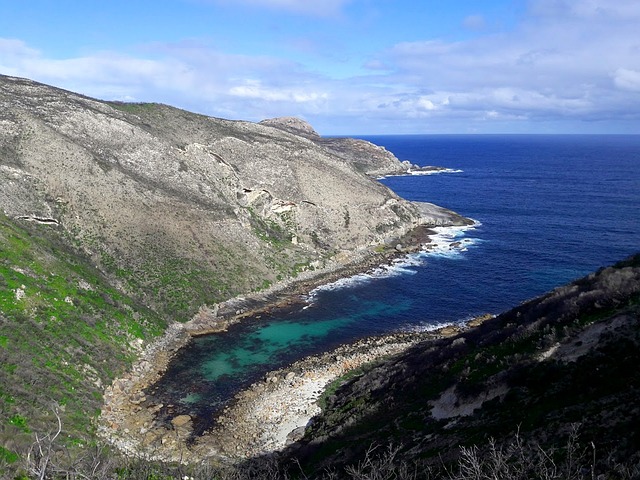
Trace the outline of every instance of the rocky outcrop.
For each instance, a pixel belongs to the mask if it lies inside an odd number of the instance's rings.
[[[303,136],[351,165],[357,170],[374,177],[407,174],[411,169],[421,169],[407,161],[401,161],[385,148],[361,139],[333,137],[321,137],[306,121],[293,117],[281,117],[261,121],[260,124],[267,125],[292,133]]]
[[[261,120],[260,124],[274,127],[298,135],[303,136],[312,140],[316,140],[320,139],[320,136],[309,123],[296,117],[280,117],[271,119]]]
[[[395,156],[371,144],[362,150],[360,141],[338,148],[322,145],[312,128],[293,119],[260,124],[211,118],[159,104],[125,104],[104,102],[23,79],[1,76],[0,89],[0,206],[9,217],[46,223],[83,250],[119,287],[168,316],[187,318],[203,304],[212,304],[241,294],[265,288],[285,278],[321,267],[331,258],[345,257],[404,233],[420,224],[459,223],[461,217],[425,216],[417,205],[404,200],[363,173],[356,162],[366,162],[376,151],[393,163]]]

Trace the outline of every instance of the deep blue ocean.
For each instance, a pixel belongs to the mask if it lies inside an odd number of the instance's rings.
[[[640,251],[640,136],[595,135],[500,135],[482,136],[431,135],[425,136],[382,136],[360,137],[386,147],[400,159],[423,166],[432,165],[450,168],[456,173],[388,177],[380,181],[408,200],[433,202],[478,221],[477,227],[463,231],[455,229],[442,232],[440,243],[463,240],[461,249],[450,251],[447,247],[436,252],[414,255],[393,266],[315,290],[302,308],[281,316],[266,316],[231,327],[228,333],[198,338],[178,355],[168,373],[154,389],[159,401],[175,403],[177,410],[201,419],[200,429],[207,428],[207,418],[238,390],[263,377],[265,373],[301,358],[366,336],[460,321],[485,313],[499,313],[537,295]]]

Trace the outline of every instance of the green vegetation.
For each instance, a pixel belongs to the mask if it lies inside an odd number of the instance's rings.
[[[27,425],[27,419],[24,417],[20,415],[16,414],[9,418],[8,423],[16,427],[20,430],[25,433],[30,433],[30,430]]]
[[[445,469],[422,465],[419,460],[407,460],[402,457],[402,446],[397,444],[368,444],[361,460],[341,470],[330,467],[307,475],[300,471],[300,464],[284,465],[272,457],[255,458],[233,465],[226,465],[215,462],[193,465],[169,464],[122,457],[106,449],[96,448],[87,450],[81,457],[69,456],[68,450],[55,447],[55,437],[45,437],[13,478],[17,480],[28,480],[32,478],[112,480],[174,480],[178,479],[201,480],[291,480],[298,479],[333,480],[337,479],[354,480],[477,480],[491,479],[512,480],[586,480],[601,479],[630,480],[638,478],[640,467],[628,462],[617,462],[609,457],[600,462],[607,474],[598,474],[601,470],[594,461],[601,454],[593,444],[585,445],[580,443],[578,437],[578,425],[573,425],[558,448],[547,448],[541,444],[527,441],[517,433],[504,445],[498,445],[493,439],[468,447],[463,446],[454,448],[459,455],[457,462]],[[3,465],[18,462],[16,456],[0,447],[0,474],[3,473]]]
[[[130,102],[121,102],[114,101],[110,102],[105,102],[112,107],[125,112],[130,113],[136,114],[147,113],[155,110],[161,105],[157,103],[137,102],[128,103]]]
[[[285,278],[295,278],[299,273],[313,268],[306,254],[302,253],[293,243],[296,228],[292,213],[286,211],[277,215],[278,221],[271,219],[265,219],[257,214],[251,207],[247,207],[250,217],[250,221],[253,231],[257,238],[264,242],[268,253],[264,253],[266,263],[277,275],[272,279],[265,279],[253,290],[262,290],[272,285],[274,280],[279,281]],[[316,247],[323,247],[316,232],[312,232],[311,237]]]
[[[250,222],[255,235],[263,241],[267,242],[277,249],[281,249],[285,246],[291,244],[292,234],[287,227],[287,218],[290,223],[290,218],[285,213],[281,214],[284,226],[274,220],[269,219],[265,219],[257,214],[255,212],[252,208],[246,208],[250,215]]]
[[[188,321],[203,304],[214,304],[261,285],[263,274],[252,271],[250,267],[244,265],[244,259],[236,252],[221,243],[213,243],[202,246],[201,250],[206,252],[208,258],[192,258],[185,252],[176,251],[175,246],[170,245],[170,241],[157,236],[148,235],[139,245],[126,252],[118,251],[108,247],[100,238],[83,239],[82,243],[87,244],[91,250],[97,252],[100,266],[114,283],[121,285],[128,295],[143,303],[165,318],[180,321]]]
[[[338,478],[367,456],[367,445],[397,445],[394,469],[408,462],[423,471],[441,472],[443,466],[449,469],[446,478],[454,478],[455,468],[476,469],[477,475],[462,478],[510,478],[520,465],[529,469],[518,478],[532,478],[541,452],[548,452],[554,468],[573,460],[566,456],[584,452],[567,452],[562,446],[568,430],[579,424],[572,442],[591,447],[589,463],[581,463],[577,471],[561,473],[556,468],[555,478],[590,478],[606,472],[602,478],[630,478],[640,473],[634,465],[640,465],[640,434],[637,429],[640,413],[635,401],[640,393],[640,375],[635,367],[640,361],[640,296],[637,279],[640,273],[618,269],[638,266],[640,254],[633,259],[520,306],[451,339],[442,339],[417,347],[396,359],[331,385],[322,399],[323,414],[309,427],[306,437],[313,444],[289,451],[308,475],[330,464],[338,470]],[[508,459],[508,464],[499,464],[503,472],[495,476],[487,460]],[[508,441],[515,433],[527,442],[510,445]],[[612,475],[619,466],[622,473]]]
[[[65,424],[64,439],[69,444],[87,444],[93,442],[93,421],[102,403],[102,388],[127,368],[134,357],[138,339],[149,339],[160,334],[166,325],[162,319],[116,289],[78,252],[69,247],[53,227],[35,224],[18,223],[0,215],[0,366],[0,443],[3,447],[0,456],[9,463],[32,442],[32,432],[48,432],[56,410]]]
[[[9,464],[15,463],[19,458],[20,458],[18,454],[7,449],[1,446],[0,447],[0,466],[3,462]]]
[[[366,364],[348,371],[346,373],[330,382],[323,391],[318,401],[318,405],[323,409],[327,408],[329,398],[337,392],[340,387],[349,381],[358,377],[371,368],[372,368],[373,364]]]

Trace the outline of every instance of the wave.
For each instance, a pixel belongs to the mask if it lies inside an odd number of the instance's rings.
[[[406,174],[413,175],[433,175],[449,173],[463,173],[463,170],[459,169],[443,168],[444,169],[424,170],[413,170],[409,169]]]
[[[466,328],[468,323],[472,320],[478,318],[478,315],[469,315],[464,318],[449,321],[431,322],[426,321],[415,324],[406,324],[399,329],[400,331],[410,333],[422,333],[435,331],[447,327],[457,327],[462,329]]]
[[[310,291],[306,297],[307,302],[312,303],[319,292],[337,290],[361,285],[369,283],[377,279],[409,274],[409,275],[418,273],[415,268],[424,264],[424,259],[417,254],[410,254],[394,260],[389,264],[378,266],[366,272],[339,279],[333,282],[319,286]]]
[[[409,324],[398,329],[403,332],[410,333],[420,333],[431,332],[447,327],[455,326],[460,327],[464,326],[468,320],[459,320],[455,321],[442,322],[428,323],[427,322],[416,324]]]
[[[481,224],[476,221],[473,225],[465,226],[437,227],[430,228],[436,233],[430,235],[431,242],[425,245],[421,252],[411,253],[393,260],[388,264],[381,265],[366,272],[339,279],[333,282],[316,287],[303,297],[307,304],[306,308],[314,304],[319,292],[333,291],[367,284],[377,279],[388,278],[403,275],[415,275],[420,267],[426,266],[428,257],[440,257],[453,258],[460,257],[468,248],[481,242],[479,238],[467,238],[466,234]]]
[[[430,236],[431,242],[424,246],[421,254],[436,257],[444,257],[453,258],[460,257],[462,253],[468,251],[469,247],[476,245],[482,242],[480,238],[467,237],[467,233],[482,225],[476,220],[473,225],[463,226],[437,227],[430,228],[436,233]]]
[[[459,169],[445,168],[436,168],[432,170],[415,170],[409,169],[405,172],[396,174],[390,174],[377,177],[378,180],[380,180],[391,177],[412,176],[425,176],[441,174],[459,173],[463,173],[463,170]]]

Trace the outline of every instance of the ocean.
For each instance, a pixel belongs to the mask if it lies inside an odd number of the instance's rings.
[[[417,135],[360,137],[387,148],[400,159],[422,166],[431,165],[447,167],[451,172],[431,175],[409,175],[384,178],[379,180],[407,200],[434,202],[477,221],[472,228],[440,229],[437,241],[444,248],[405,257],[393,265],[313,290],[302,308],[279,317],[264,315],[259,319],[232,326],[226,334],[199,337],[178,354],[167,373],[149,395],[158,402],[174,404],[177,412],[193,415],[200,432],[207,427],[211,414],[221,408],[236,392],[263,377],[265,373],[300,359],[367,336],[403,330],[429,329],[442,324],[462,321],[487,313],[496,314],[565,283],[640,251],[640,135],[468,135]],[[447,246],[456,239],[461,246],[451,251]]]

